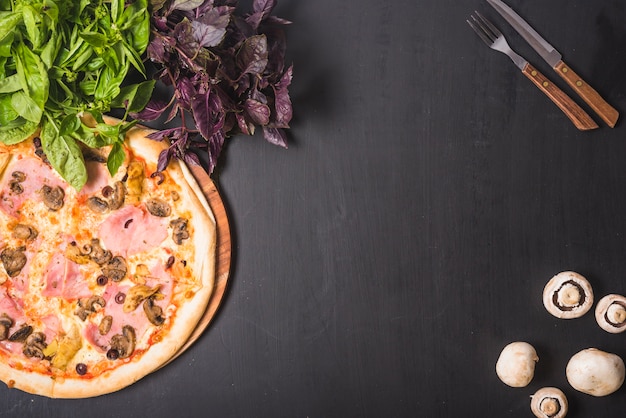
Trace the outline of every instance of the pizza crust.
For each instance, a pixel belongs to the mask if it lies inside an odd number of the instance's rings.
[[[147,351],[123,360],[118,360],[121,365],[94,377],[72,377],[56,378],[49,375],[13,368],[4,362],[0,363],[0,379],[10,386],[35,394],[56,398],[81,398],[97,396],[120,390],[159,368],[170,360],[186,342],[203,316],[214,289],[216,270],[216,222],[207,200],[197,182],[187,167],[179,161],[172,161],[166,171],[178,185],[186,207],[190,209],[193,215],[189,220],[193,233],[191,237],[196,253],[193,262],[193,269],[200,283],[184,302],[178,306],[175,313],[170,319],[172,323],[160,341],[151,345]],[[147,139],[146,135],[153,131],[143,127],[134,127],[127,133],[127,145],[133,152],[155,166],[159,154],[168,144]],[[3,158],[2,149],[0,149],[0,170],[7,166]]]

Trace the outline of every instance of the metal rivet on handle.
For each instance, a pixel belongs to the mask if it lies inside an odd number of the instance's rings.
[[[544,87],[548,87],[549,83],[546,81],[544,81],[543,84]]]

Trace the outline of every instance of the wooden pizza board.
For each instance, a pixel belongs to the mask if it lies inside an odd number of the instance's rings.
[[[185,351],[201,336],[213,319],[224,297],[230,272],[231,254],[231,236],[225,207],[217,189],[214,183],[204,169],[198,166],[189,166],[190,170],[198,182],[213,212],[216,222],[217,231],[215,288],[205,312],[194,331],[186,342],[166,364],[172,361]]]

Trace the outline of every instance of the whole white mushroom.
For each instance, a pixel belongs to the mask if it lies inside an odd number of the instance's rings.
[[[559,389],[555,387],[544,387],[535,392],[531,397],[531,410],[536,417],[541,418],[561,418],[565,417],[568,411],[568,400],[564,393]]]
[[[590,395],[599,397],[608,395],[615,392],[622,386],[625,376],[625,366],[623,361],[618,355],[602,351],[596,348],[588,348],[577,353],[571,358],[566,367],[566,372],[567,380],[573,388],[579,391]]]
[[[626,331],[626,296],[615,294],[609,294],[599,300],[596,306],[595,313],[596,321],[601,328],[610,333],[620,333]]]
[[[544,288],[543,295],[543,302],[547,311],[557,318],[566,319],[571,319],[583,316],[593,306],[594,297],[591,285],[585,277],[573,271],[564,271],[551,278]]]
[[[534,375],[535,365],[539,358],[534,347],[530,344],[526,342],[513,342],[504,347],[496,363],[496,372],[499,378],[507,385],[513,387],[525,387],[530,383]]]

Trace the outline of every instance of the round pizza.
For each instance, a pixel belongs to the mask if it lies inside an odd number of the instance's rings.
[[[168,362],[186,341],[202,317],[213,291],[215,272],[216,224],[208,203],[187,167],[173,160],[165,171],[157,171],[158,155],[166,145],[146,138],[147,130],[132,127],[125,141],[125,161],[113,177],[106,166],[107,148],[83,152],[89,177],[80,192],[68,185],[51,167],[42,151],[37,137],[11,146],[0,145],[0,377],[8,386],[48,397],[77,398],[95,396],[118,390],[134,382]]]

